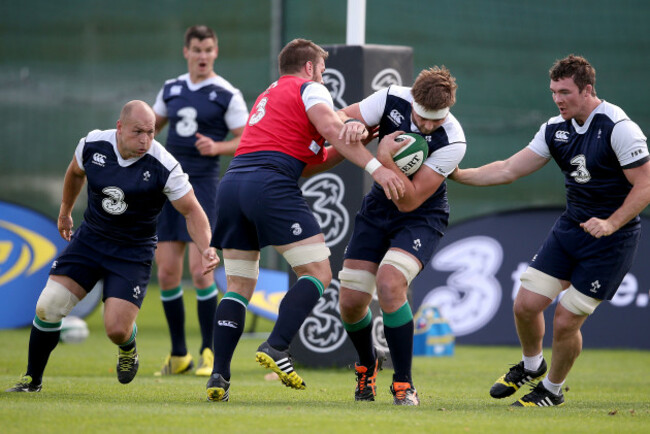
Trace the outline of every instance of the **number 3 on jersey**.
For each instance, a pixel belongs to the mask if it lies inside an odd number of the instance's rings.
[[[252,126],[257,123],[265,116],[266,112],[266,111],[265,107],[268,101],[268,97],[263,97],[256,106],[254,110],[254,114],[250,117],[249,124],[249,126]]]
[[[125,212],[129,205],[124,201],[124,192],[118,187],[110,186],[105,188],[101,191],[109,197],[102,200],[102,208],[108,213],[114,215],[119,215]]]
[[[185,107],[177,111],[177,115],[181,118],[176,124],[176,132],[179,136],[184,137],[188,137],[193,135],[197,132],[198,128],[198,124],[196,120],[197,116],[197,110],[192,107]]]

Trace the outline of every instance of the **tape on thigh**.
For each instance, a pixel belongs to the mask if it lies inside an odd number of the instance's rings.
[[[330,255],[330,250],[323,241],[319,243],[315,243],[296,246],[282,253],[284,257],[292,268],[310,263],[319,262],[327,259]]]
[[[368,271],[348,268],[344,267],[339,273],[338,276],[341,286],[350,289],[355,290],[373,295],[376,289],[376,278],[374,274]]]
[[[419,262],[411,257],[411,256],[396,250],[389,250],[384,257],[379,266],[386,265],[390,265],[394,267],[404,275],[409,286],[411,281],[416,277],[420,270]]]
[[[238,276],[252,279],[257,280],[259,275],[259,260],[246,260],[232,259],[224,258],[224,266],[225,272],[227,276]]]
[[[547,297],[553,300],[563,290],[559,279],[549,275],[529,266],[521,275],[520,278],[522,287],[528,290]]]
[[[593,313],[596,308],[602,301],[580,293],[572,284],[567,290],[560,300],[560,304],[571,312],[577,315],[589,315]]]
[[[40,320],[51,323],[55,323],[61,321],[63,317],[67,316],[74,307],[80,300],[63,285],[51,279],[48,279],[46,285],[40,295],[36,307],[36,315]]]

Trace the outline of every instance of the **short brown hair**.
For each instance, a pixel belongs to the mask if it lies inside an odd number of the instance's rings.
[[[214,39],[215,43],[218,41],[216,33],[210,27],[203,25],[196,25],[188,28],[185,33],[184,39],[184,43],[185,47],[189,48],[190,46],[191,40],[196,38],[200,41],[207,39]]]
[[[455,79],[444,65],[441,67],[435,66],[431,68],[422,70],[417,77],[411,89],[414,100],[419,104],[429,110],[436,110],[455,105],[455,98],[457,86]]]
[[[294,39],[283,48],[278,56],[279,75],[298,73],[305,63],[309,61],[316,63],[321,58],[325,61],[328,57],[329,53],[316,44],[309,40],[301,39]]]
[[[572,78],[580,92],[588,85],[592,85],[592,90],[591,95],[595,97],[596,95],[595,85],[596,81],[596,71],[588,61],[584,57],[571,54],[563,59],[556,60],[549,72],[550,80],[557,81],[564,78]]]

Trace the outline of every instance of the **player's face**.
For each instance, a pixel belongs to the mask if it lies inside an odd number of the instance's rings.
[[[189,47],[184,47],[183,52],[187,62],[191,80],[194,82],[202,81],[210,77],[214,74],[213,67],[218,54],[218,49],[216,41],[212,38],[208,38],[201,40],[197,38],[192,38]]]
[[[320,58],[319,59],[313,66],[313,71],[312,75],[311,80],[318,83],[324,84],[324,83],[322,75],[325,70],[325,63],[324,59]]]
[[[584,123],[591,112],[588,103],[592,89],[592,85],[587,85],[581,92],[572,78],[563,78],[557,81],[551,80],[550,85],[550,89],[552,93],[553,100],[557,106],[563,119],[567,120],[574,119],[580,123]]]
[[[132,115],[123,121],[118,121],[117,126],[117,133],[118,149],[121,155],[125,159],[139,157],[143,155],[150,149],[155,133],[155,117],[153,113],[148,110],[137,108],[133,110]]]
[[[432,120],[419,116],[413,109],[412,114],[412,118],[413,122],[417,127],[421,133],[426,134],[424,135],[430,134],[443,124],[445,122],[446,118]]]

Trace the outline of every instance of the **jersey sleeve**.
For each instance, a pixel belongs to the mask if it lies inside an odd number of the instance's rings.
[[[302,94],[302,99],[304,103],[305,107],[305,111],[307,111],[312,107],[319,103],[323,103],[327,104],[330,108],[334,109],[333,101],[330,93],[328,89],[323,85],[319,83],[311,83],[310,85],[306,86]]]
[[[362,100],[359,104],[359,108],[364,121],[367,125],[374,126],[379,125],[384,112],[388,95],[388,88],[384,88],[379,90]]]
[[[156,115],[164,117],[167,117],[167,107],[163,99],[163,93],[164,87],[161,89],[157,95],[156,99],[152,107]]]
[[[78,165],[81,169],[85,171],[85,169],[83,163],[83,152],[85,145],[86,141],[86,137],[85,137],[81,139],[80,140],[76,147],[74,154],[74,156],[76,160]]]
[[[537,154],[545,158],[549,159],[552,157],[547,143],[546,142],[545,137],[546,123],[541,126],[539,130],[531,141],[527,147]]]
[[[225,115],[225,122],[229,130],[233,130],[244,126],[247,121],[249,113],[241,92],[235,92],[232,97]]]
[[[432,153],[424,162],[424,164],[445,177],[449,176],[459,164],[464,156],[466,151],[466,143],[458,142],[443,147]]]
[[[616,154],[622,168],[629,168],[636,167],[643,163],[649,159],[649,154],[646,139],[646,137],[636,123],[627,119],[616,124],[612,130],[611,141],[612,148]]]
[[[171,202],[172,201],[179,199],[189,192],[193,188],[189,182],[188,175],[183,172],[180,164],[176,164],[170,173],[164,188],[163,192]]]

